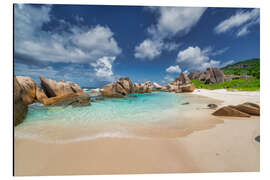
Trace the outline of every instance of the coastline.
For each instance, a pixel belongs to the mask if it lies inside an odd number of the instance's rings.
[[[193,131],[176,138],[163,138],[159,137],[141,138],[132,137],[128,138],[114,137],[103,137],[91,140],[67,143],[65,144],[47,143],[15,137],[15,162],[14,167],[16,176],[33,175],[67,175],[90,174],[113,174],[144,173],[171,173],[198,172],[259,171],[260,153],[260,144],[253,139],[259,134],[260,118],[254,116],[249,119],[225,117],[216,117],[223,123],[217,123],[213,125],[196,127],[194,123],[189,126]],[[192,101],[193,97],[205,96],[211,100],[217,99],[221,106],[229,104],[235,104],[249,101],[254,102],[259,104],[259,92],[232,92],[224,90],[196,90],[192,93],[184,93],[185,100],[190,101],[191,105],[197,101]],[[205,109],[203,114],[207,116],[194,116],[195,109],[189,113],[191,118],[201,118],[205,122],[213,117],[210,113],[214,110]]]

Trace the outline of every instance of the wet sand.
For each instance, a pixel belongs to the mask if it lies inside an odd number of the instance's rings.
[[[179,118],[188,118],[191,120],[183,124],[177,123],[177,119],[169,119],[170,123],[139,127],[134,126],[125,126],[132,132],[134,136],[128,137],[101,137],[95,139],[64,143],[51,143],[29,139],[15,137],[15,176],[34,175],[67,175],[90,174],[117,174],[140,173],[170,173],[193,172],[211,172],[246,171],[259,171],[260,153],[259,154],[260,146],[254,139],[259,133],[259,117],[243,118],[235,118],[213,117],[211,114],[212,110],[205,108],[207,104],[215,102],[220,106],[229,102],[229,97],[233,98],[232,102],[237,103],[237,97],[239,102],[243,100],[243,97],[225,94],[223,100],[221,95],[216,95],[218,100],[206,98],[202,98],[198,95],[208,96],[217,92],[200,91],[188,94],[184,94],[185,98],[191,104],[185,105],[186,111]],[[259,101],[259,96],[252,96],[251,102]],[[249,94],[246,92],[246,98],[250,98]],[[187,107],[194,106],[194,108]]]

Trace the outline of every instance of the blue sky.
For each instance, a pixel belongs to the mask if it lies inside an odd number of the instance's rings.
[[[120,6],[66,5],[36,5],[16,4],[14,8],[14,69],[15,75],[31,76],[38,84],[40,75],[51,79],[73,81],[84,87],[93,87],[102,86],[123,76],[128,76],[135,82],[143,82],[148,80],[162,84],[168,83],[182,72],[187,73],[195,71],[203,71],[208,67],[221,67],[242,60],[260,57],[260,24],[259,9],[233,8],[164,7]]]

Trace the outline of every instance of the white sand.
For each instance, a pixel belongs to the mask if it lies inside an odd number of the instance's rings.
[[[157,137],[144,139],[132,138],[122,138],[116,137],[82,141],[65,144],[48,144],[29,139],[15,138],[15,175],[19,176],[24,175],[61,175],[98,174],[154,173],[208,172],[259,171],[260,167],[260,144],[253,139],[260,134],[260,124],[259,117],[254,116],[249,118],[214,117],[224,122],[224,123],[205,128],[197,127],[198,123],[194,124],[194,127],[189,127],[194,130],[185,136],[176,138],[161,138]],[[183,94],[191,105],[196,102],[188,98],[198,95],[205,96],[217,99],[224,102],[217,105],[221,106],[230,104],[233,105],[249,101],[255,103],[260,103],[259,92],[234,92],[223,90],[196,90],[195,92]],[[214,118],[210,113],[214,110],[204,109],[189,108],[190,114],[190,120],[196,122],[197,117],[200,120],[205,118],[209,119]],[[204,113],[208,112],[208,116],[198,116],[198,113]],[[213,102],[210,98],[205,104]],[[168,132],[170,131],[161,131],[161,135]],[[198,97],[196,101],[205,101]]]
[[[212,90],[202,89],[196,89],[192,94],[200,95],[201,96],[205,96],[216,99],[224,101],[223,105],[235,105],[246,102],[251,102],[255,103],[260,104],[260,91],[229,91],[225,89]]]

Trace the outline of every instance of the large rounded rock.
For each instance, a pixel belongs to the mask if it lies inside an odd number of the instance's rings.
[[[189,84],[187,85],[181,86],[182,92],[193,92],[195,89],[195,85],[193,84]]]
[[[225,80],[225,76],[223,72],[224,71],[219,70],[221,69],[215,68],[207,68],[206,72],[204,73],[206,73],[205,84],[210,84],[224,82]]]
[[[21,95],[23,100],[25,104],[31,104],[35,102],[35,101],[42,102],[44,98],[48,98],[47,97],[45,94],[35,82],[32,78],[24,76],[16,76],[17,79],[20,86],[22,90]]]
[[[111,83],[111,84],[104,86],[101,91],[101,95],[107,97],[114,97],[119,98],[124,97],[127,93],[122,87],[122,86],[117,83]]]
[[[260,114],[260,108],[258,108],[258,104],[256,107],[256,104],[250,103],[245,103],[243,104],[242,104],[235,106],[236,109],[240,111],[251,115],[255,115],[259,116]]]
[[[162,86],[155,82],[153,84],[154,89],[157,90],[162,90]]]
[[[41,85],[44,90],[46,95],[49,97],[63,96],[66,95],[74,93],[82,93],[83,91],[80,86],[76,84],[77,83],[63,81],[57,82],[54,80],[48,79],[42,76],[40,76]]]
[[[31,104],[35,102],[35,101],[42,102],[43,99],[48,97],[45,94],[35,82],[32,78],[24,76],[17,76],[17,79],[19,83],[22,90],[22,97],[23,101],[27,104]]]
[[[121,85],[124,90],[129,94],[133,92],[133,84],[131,80],[127,77],[123,78],[124,77],[120,78],[117,82],[120,86]]]
[[[135,87],[135,85],[133,85],[132,81],[127,77],[123,78],[123,77],[117,81],[107,85],[102,88],[101,94],[102,96],[111,97],[115,97],[119,98],[120,97],[124,97],[124,96],[134,92],[138,87]]]
[[[28,108],[26,104],[23,101],[21,96],[22,94],[22,90],[15,76],[14,79],[14,97],[13,101],[14,105],[14,126],[15,126],[21,123],[25,117],[27,113]]]
[[[238,110],[232,106],[227,106],[223,107],[219,109],[213,113],[212,114],[216,116],[223,116],[238,117],[250,117],[250,115],[246,113],[242,112]]]

